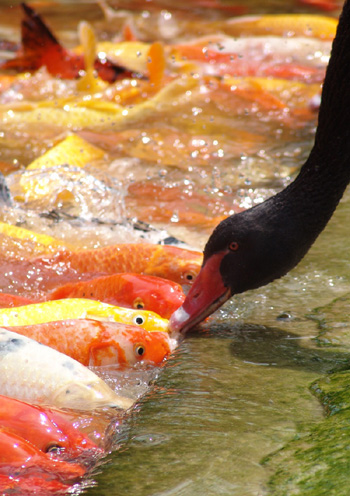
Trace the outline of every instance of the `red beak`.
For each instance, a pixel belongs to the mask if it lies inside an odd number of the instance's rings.
[[[224,285],[220,271],[220,267],[221,261],[226,252],[220,252],[211,256],[202,267],[182,306],[173,313],[169,322],[169,328],[170,334],[184,333],[199,323],[212,313],[231,297],[231,290]]]

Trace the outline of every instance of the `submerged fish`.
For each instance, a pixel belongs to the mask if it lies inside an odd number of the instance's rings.
[[[323,82],[325,71],[329,58],[331,44],[330,40],[311,39],[304,37],[258,36],[250,36],[239,38],[220,35],[218,36],[207,36],[182,44],[172,46],[169,50],[179,67],[185,66],[191,61],[195,62],[201,73],[210,75],[223,76],[229,75],[237,77],[247,76],[274,77],[310,82]]]
[[[58,480],[46,477],[39,473],[39,474],[26,476],[20,475],[13,476],[2,474],[0,474],[0,488],[1,494],[19,494],[28,496],[32,494],[36,496],[47,496],[55,493],[64,494],[72,487]]]
[[[60,320],[91,318],[89,319],[108,321],[140,326],[148,331],[167,331],[168,320],[163,319],[153,312],[124,308],[111,305],[93,300],[81,298],[68,298],[66,299],[49,301],[41,303],[35,303],[14,308],[4,308],[0,309],[0,326],[7,327],[31,325]]]
[[[133,401],[114,392],[109,386],[90,370],[71,358],[53,349],[24,336],[2,328],[0,332],[0,394],[24,401],[60,408],[66,408],[84,410],[92,410],[102,407],[108,407],[126,409],[132,407]]]
[[[168,245],[156,245],[148,243],[125,243],[94,249],[89,249],[73,251],[67,250],[59,251],[51,256],[36,257],[32,262],[41,261],[48,265],[60,265],[64,264],[81,273],[87,272],[105,274],[128,272],[161,277],[171,280],[180,284],[192,284],[201,267],[203,255],[199,252]]]
[[[19,123],[29,125],[36,124],[54,126],[58,129],[72,129],[76,131],[87,128],[96,130],[111,129],[116,130],[132,124],[138,119],[146,119],[149,115],[153,119],[155,115],[168,111],[172,111],[177,102],[180,104],[187,101],[189,96],[188,92],[200,86],[198,79],[191,77],[181,77],[173,80],[150,97],[132,105],[126,109],[124,105],[120,105],[116,103],[94,99],[86,101],[86,99],[76,99],[67,105],[67,98],[56,98],[51,100],[28,102],[30,101],[16,102],[15,108],[13,102],[0,104],[0,119],[3,124]]]
[[[135,326],[84,319],[78,320],[67,320],[31,325],[11,327],[10,330],[26,336],[55,349],[67,355],[85,365],[95,366],[110,365],[131,366],[139,362],[150,363],[156,365],[160,365],[176,346],[176,341],[169,338],[168,332],[149,332],[139,327]]]
[[[64,298],[89,298],[98,300],[107,303],[127,307],[152,311],[164,318],[168,319],[173,312],[181,305],[185,297],[182,289],[180,285],[171,281],[159,277],[128,273],[121,273],[100,277],[85,281],[69,283],[53,290],[47,297],[48,300],[54,300]]]
[[[258,36],[274,35],[291,37],[295,36],[304,36],[312,38],[317,38],[325,40],[332,40],[335,36],[338,20],[334,18],[326,16],[307,14],[266,14],[262,15],[242,16],[229,19],[225,24],[224,31],[234,37],[251,35]]]
[[[18,470],[25,471],[34,468],[37,472],[48,472],[65,480],[74,479],[83,476],[86,470],[81,465],[60,460],[54,458],[49,454],[44,453],[31,443],[27,441],[23,438],[10,430],[0,426],[0,472],[9,475],[18,475]]]
[[[40,450],[44,452],[54,452],[56,456],[63,454],[65,458],[70,458],[77,457],[84,453],[99,453],[103,451],[86,436],[79,431],[63,414],[51,409],[37,406],[5,396],[0,395],[0,424],[1,426],[14,432],[33,444]]]
[[[78,55],[65,49],[59,42],[41,18],[34,10],[24,3],[21,4],[25,15],[21,25],[22,35],[22,46],[20,51],[16,57],[1,64],[0,68],[5,69],[12,69],[18,71],[33,71],[45,66],[50,74],[56,77],[68,79],[78,78],[81,71],[85,69],[84,55]],[[94,67],[100,77],[109,82],[115,81],[119,75],[125,76],[131,74],[123,68],[117,66],[105,58],[96,58]]]

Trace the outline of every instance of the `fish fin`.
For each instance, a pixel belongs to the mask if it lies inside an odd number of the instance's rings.
[[[21,25],[22,47],[23,54],[29,56],[35,54],[38,58],[46,53],[49,48],[56,47],[54,48],[60,47],[63,49],[59,42],[39,15],[33,9],[23,2],[21,6],[24,11],[25,15]]]
[[[1,64],[0,67],[5,70],[26,71],[38,70],[44,63],[43,58],[53,50],[64,55],[65,50],[58,41],[53,34],[40,17],[33,9],[23,2],[21,5],[24,12],[25,16],[21,24],[21,30],[22,46],[16,57]]]
[[[125,41],[137,41],[138,38],[136,34],[132,19],[129,19],[124,25],[122,29],[122,39]]]
[[[148,54],[148,60],[147,64],[149,79],[151,84],[155,89],[159,88],[164,78],[166,62],[163,43],[158,42],[154,42],[150,47]]]
[[[105,83],[99,78],[97,78],[94,68],[94,64],[96,57],[96,39],[94,30],[90,23],[83,21],[79,23],[79,35],[80,41],[83,47],[83,51],[85,70],[85,74],[81,77],[77,83],[77,89],[80,91],[86,91],[95,92],[104,89]]]

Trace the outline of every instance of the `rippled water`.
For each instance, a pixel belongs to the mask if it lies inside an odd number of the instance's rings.
[[[280,448],[287,441],[322,418],[323,413],[318,401],[308,390],[309,384],[315,379],[349,360],[347,355],[318,348],[312,339],[317,333],[315,323],[304,317],[313,309],[348,291],[350,271],[347,256],[348,229],[345,220],[349,213],[350,203],[348,194],[324,233],[298,268],[279,281],[259,290],[233,300],[211,318],[204,331],[190,334],[165,366],[151,391],[140,401],[140,406],[129,423],[121,449],[110,455],[109,462],[96,477],[98,485],[87,494],[106,495],[224,495],[254,496],[267,494],[266,484],[270,475],[269,467],[260,463],[263,457]]]

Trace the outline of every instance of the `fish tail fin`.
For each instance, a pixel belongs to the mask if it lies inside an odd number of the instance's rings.
[[[40,56],[44,55],[49,48],[61,46],[59,42],[48,27],[44,22],[39,14],[36,13],[33,9],[23,2],[21,6],[24,12],[25,16],[22,22],[21,29],[23,52],[25,54],[32,54],[34,53]]]
[[[53,50],[58,51],[64,51],[64,49],[60,44],[51,31],[38,14],[30,7],[26,3],[22,3],[21,6],[25,14],[21,24],[21,29],[22,47],[17,57],[1,64],[2,69],[22,71],[29,70],[35,70],[41,67],[43,58]]]

